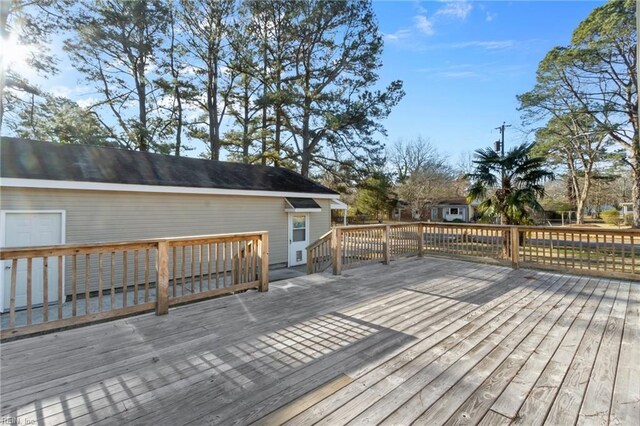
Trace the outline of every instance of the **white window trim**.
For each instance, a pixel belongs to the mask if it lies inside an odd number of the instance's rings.
[[[2,178],[0,181],[0,187],[9,187],[55,189],[82,190],[111,191],[128,192],[163,193],[195,194],[212,195],[253,196],[264,197],[292,197],[326,199],[330,199],[334,200],[339,198],[339,194],[325,194],[315,193],[245,190],[170,186],[152,185],[122,184],[95,182],[61,181],[53,180],[30,179],[14,178]]]

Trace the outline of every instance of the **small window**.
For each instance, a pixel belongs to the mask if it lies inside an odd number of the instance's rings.
[[[459,209],[457,208],[450,208],[450,214],[453,215],[459,215]]]
[[[306,241],[306,226],[307,228],[306,219],[306,215],[294,215],[292,222],[293,227],[292,234],[292,241],[295,242]]]
[[[293,232],[292,238],[293,242],[297,242],[304,241],[306,240],[305,235],[305,229],[294,229]]]

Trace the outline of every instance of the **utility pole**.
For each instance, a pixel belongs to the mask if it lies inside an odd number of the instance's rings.
[[[501,140],[496,142],[496,145],[500,144],[501,160],[504,160],[505,154],[505,128],[507,127],[511,127],[511,125],[506,125],[504,121],[501,126],[496,128],[496,129],[500,131],[501,136]],[[501,174],[502,182],[504,182],[505,174],[505,168],[503,163],[501,169]],[[498,151],[498,149],[495,150]]]

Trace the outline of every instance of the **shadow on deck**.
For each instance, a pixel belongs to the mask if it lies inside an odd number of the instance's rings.
[[[2,344],[2,418],[52,424],[282,424],[342,423],[435,424],[463,421],[507,424],[518,419],[548,420],[556,424],[571,424],[586,417],[633,425],[638,407],[634,385],[640,377],[635,355],[638,349],[638,285],[627,281],[605,280],[424,257],[348,270],[338,277],[322,274],[287,278],[273,283],[268,293],[249,292],[173,308],[170,316],[145,315]],[[600,402],[603,389],[611,396]]]

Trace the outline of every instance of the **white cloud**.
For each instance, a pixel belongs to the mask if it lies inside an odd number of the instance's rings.
[[[64,85],[57,85],[50,88],[48,92],[57,97],[71,98],[84,95],[91,93],[96,91],[92,87],[85,85],[77,85],[72,87]]]
[[[436,13],[436,15],[448,16],[449,17],[461,19],[465,19],[473,9],[473,5],[463,0],[461,1],[455,1],[447,2],[445,6],[439,9]]]
[[[481,75],[475,72],[471,71],[453,71],[449,72],[442,72],[440,75],[445,78],[454,79],[476,78],[481,77]]]
[[[390,40],[394,41],[404,39],[409,37],[411,33],[412,32],[408,29],[401,29],[393,33],[385,34],[384,33],[384,37],[386,40]]]
[[[492,13],[487,11],[486,14],[486,20],[487,22],[491,22],[493,20],[497,17],[497,13]]]
[[[415,17],[416,24],[416,28],[417,28],[422,32],[425,34],[430,35],[434,35],[435,31],[433,27],[433,22],[423,15],[419,15]]]
[[[83,99],[77,100],[77,103],[80,107],[85,108],[89,108],[99,103],[101,99],[91,97]]]
[[[451,48],[461,48],[476,47],[483,48],[489,50],[494,50],[505,49],[510,48],[514,46],[514,41],[510,40],[504,40],[502,41],[472,41],[448,44],[446,47]]]

